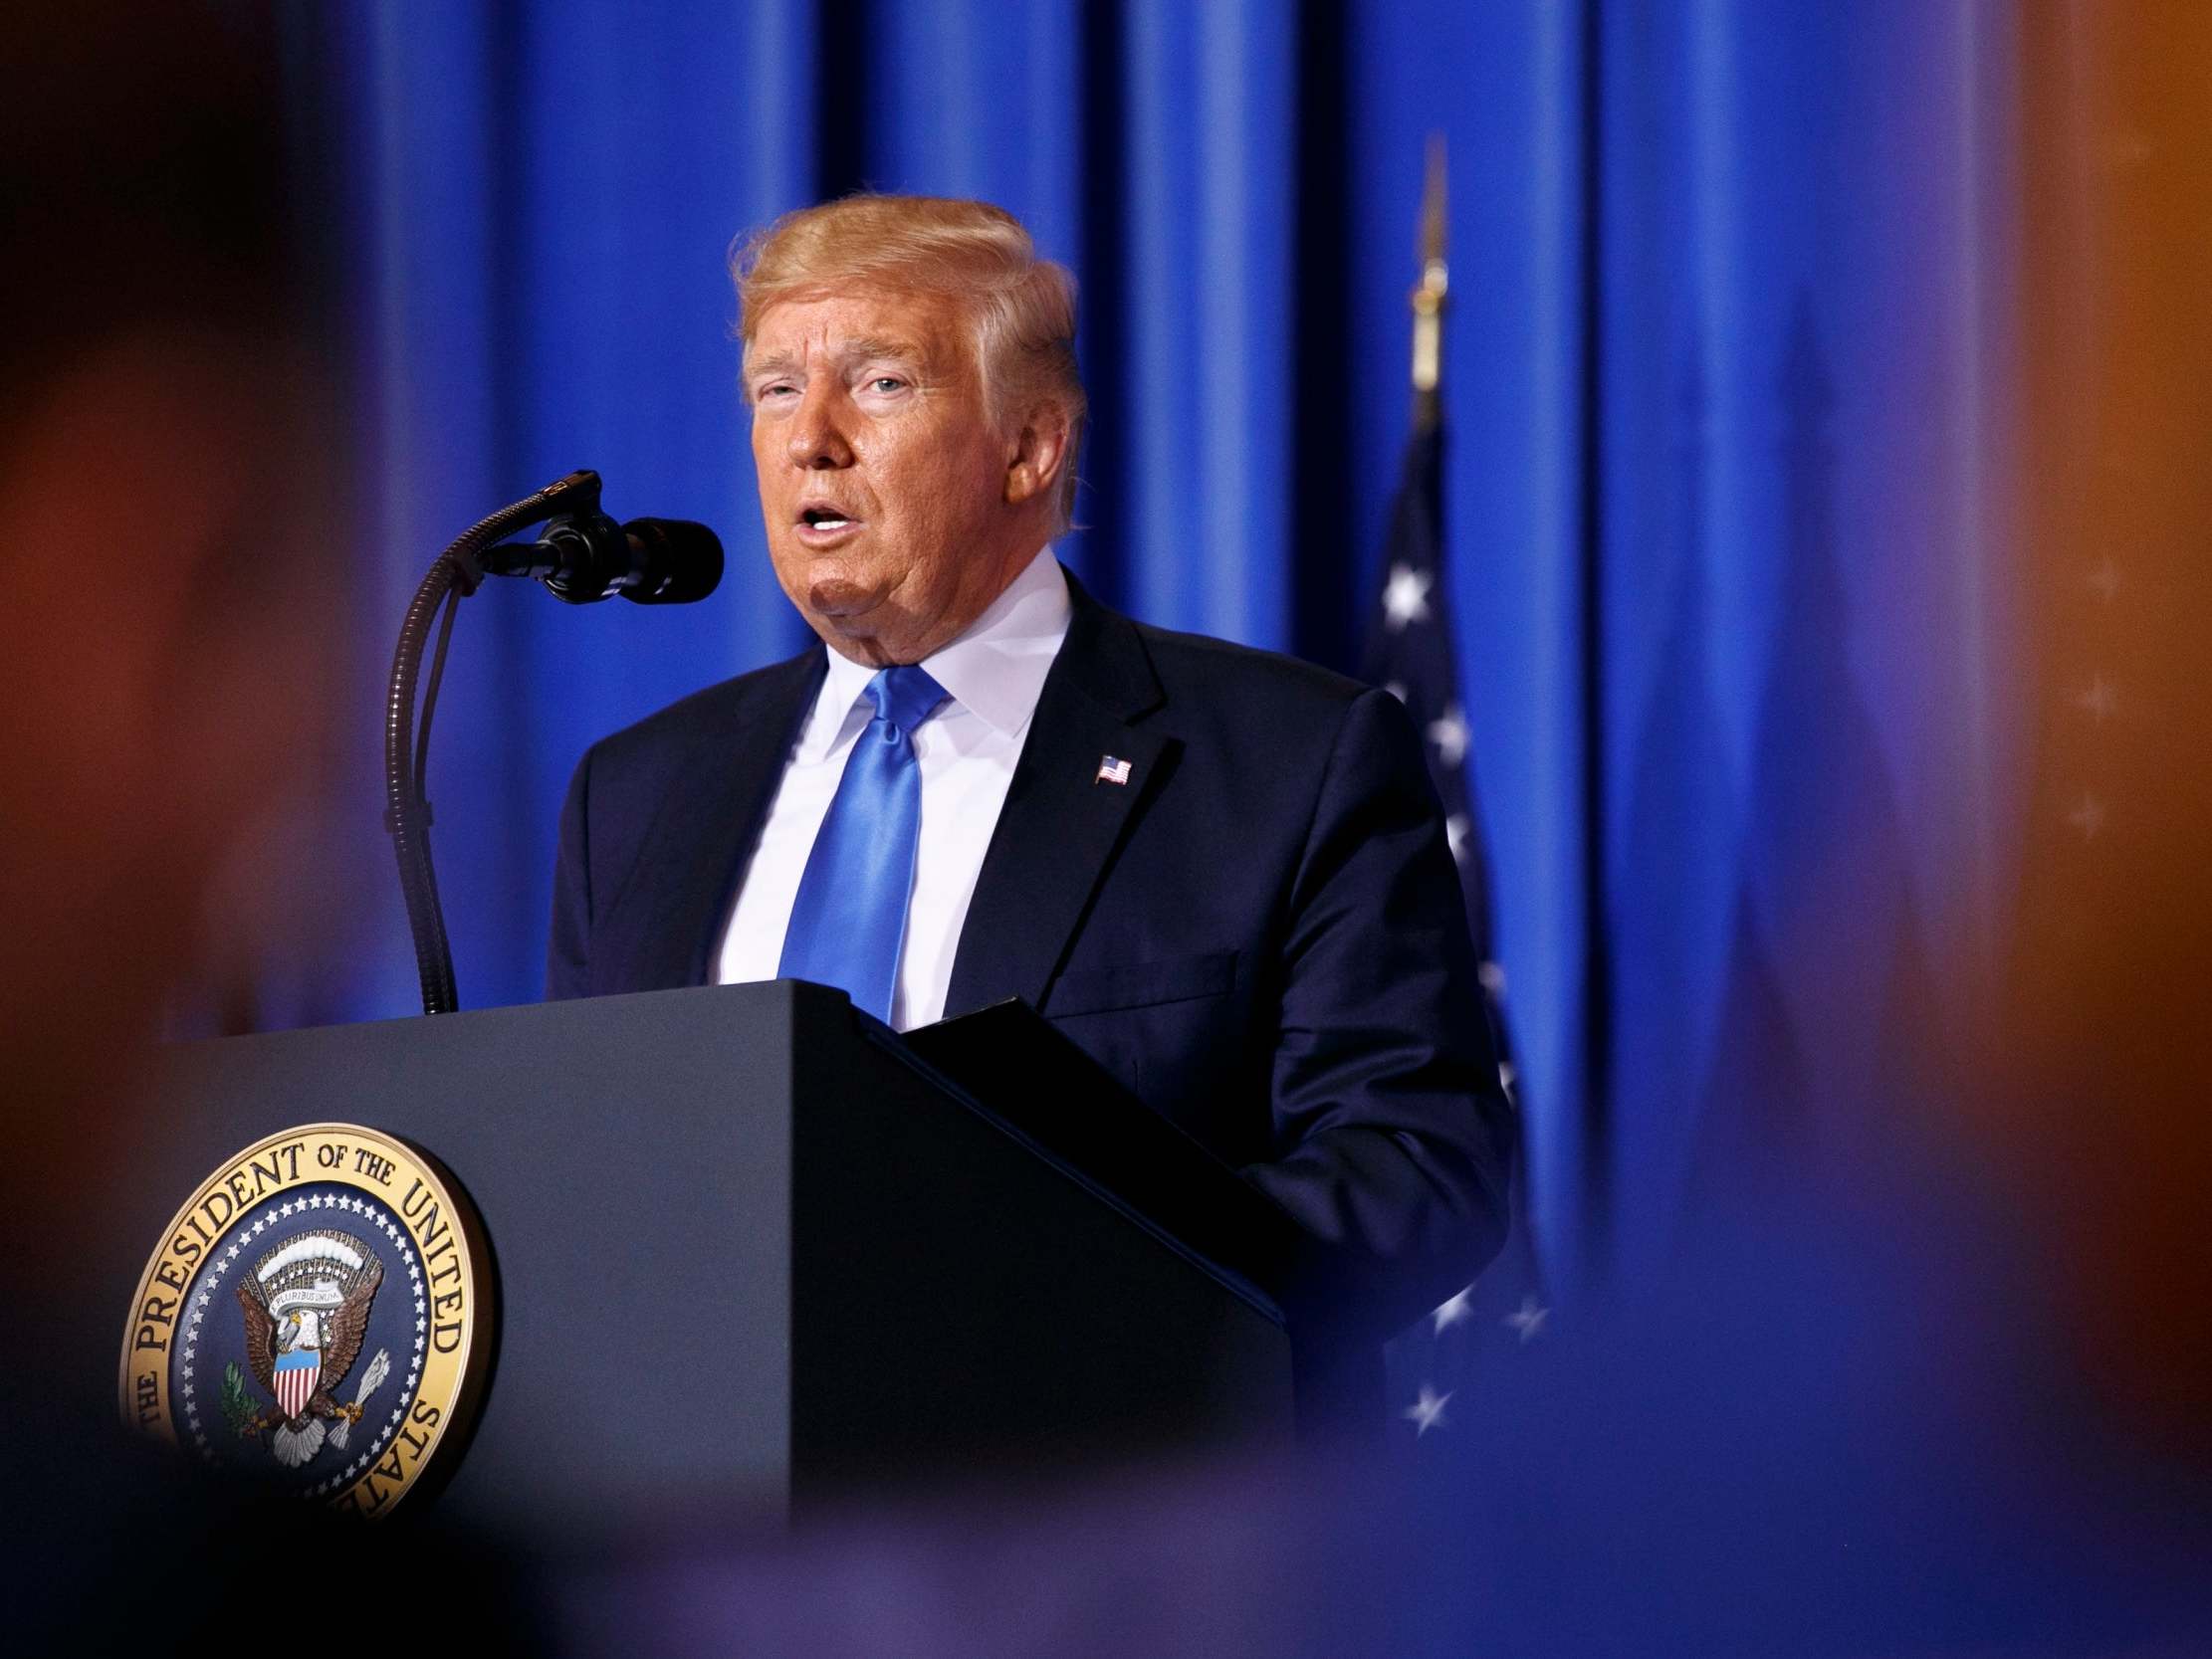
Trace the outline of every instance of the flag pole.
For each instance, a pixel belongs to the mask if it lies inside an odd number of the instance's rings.
[[[1417,431],[1433,428],[1440,417],[1439,383],[1442,311],[1449,281],[1445,256],[1446,194],[1444,141],[1440,132],[1432,132],[1428,141],[1419,248],[1423,276],[1409,297],[1413,315],[1412,383],[1414,392],[1414,423]]]

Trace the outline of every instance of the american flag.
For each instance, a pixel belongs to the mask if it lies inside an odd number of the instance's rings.
[[[1471,932],[1493,999],[1498,975],[1493,959],[1485,861],[1473,819],[1469,728],[1458,686],[1441,561],[1441,426],[1425,421],[1413,435],[1391,514],[1379,603],[1369,634],[1364,678],[1388,689],[1404,704],[1426,738],[1431,774],[1444,807],[1449,846],[1460,873]]]
[[[1425,738],[1429,769],[1444,811],[1448,845],[1457,868],[1507,1096],[1518,1106],[1502,1002],[1505,977],[1494,958],[1487,868],[1476,818],[1469,720],[1458,681],[1442,557],[1442,430],[1427,401],[1409,444],[1390,517],[1377,608],[1370,625],[1363,677],[1399,698]],[[1437,1408],[1477,1364],[1476,1353],[1504,1352],[1540,1339],[1548,1312],[1527,1221],[1523,1178],[1515,1168],[1512,1224],[1504,1250],[1480,1278],[1392,1345],[1389,1369],[1411,1436],[1447,1423]]]

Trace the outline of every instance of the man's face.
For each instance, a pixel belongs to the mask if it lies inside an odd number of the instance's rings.
[[[854,289],[830,298],[781,302],[763,313],[746,357],[746,390],[753,409],[752,442],[770,551],[779,584],[822,639],[847,657],[875,665],[916,662],[958,635],[995,598],[1042,540],[1032,515],[1006,499],[1013,448],[989,418],[970,335],[951,301],[937,296]]]

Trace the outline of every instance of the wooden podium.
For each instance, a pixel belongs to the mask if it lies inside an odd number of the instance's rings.
[[[1148,1141],[1166,1127],[1017,1004],[902,1040],[822,987],[780,982],[670,991],[231,1039],[174,1050],[145,1137],[111,1192],[113,1259],[103,1272],[118,1331],[145,1254],[193,1186],[246,1144],[283,1128],[327,1120],[361,1124],[408,1140],[442,1161],[479,1207],[498,1272],[497,1356],[480,1423],[440,1504],[509,1536],[562,1544],[696,1510],[776,1517],[854,1488],[961,1474],[1061,1471],[1086,1461],[1222,1441],[1286,1442],[1292,1422],[1290,1344],[1266,1279],[1272,1207],[1205,1154]],[[1135,1143],[1159,1155],[1091,1158],[1084,1149]]]

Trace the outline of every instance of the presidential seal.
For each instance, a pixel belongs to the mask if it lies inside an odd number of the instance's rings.
[[[446,1473],[468,1437],[491,1357],[493,1319],[490,1259],[477,1218],[455,1183],[428,1156],[400,1140],[358,1126],[322,1124],[286,1131],[251,1147],[213,1173],[177,1213],[140,1282],[126,1331],[120,1368],[120,1407],[126,1421],[220,1467],[273,1481],[311,1500],[376,1517]]]

